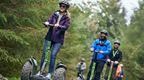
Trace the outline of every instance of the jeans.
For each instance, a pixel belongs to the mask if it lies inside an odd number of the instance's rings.
[[[62,44],[60,43],[53,43],[52,46],[50,59],[49,70],[48,72],[51,73],[53,73],[55,68],[55,64],[56,56],[60,49]]]
[[[44,43],[43,52],[41,60],[40,69],[41,69],[44,62],[48,62],[48,55],[51,51],[50,60],[49,67],[49,71],[47,72],[52,73],[53,73],[55,65],[55,62],[56,56],[60,49],[62,44],[60,43],[54,43],[56,42],[51,43],[51,41],[45,40]]]

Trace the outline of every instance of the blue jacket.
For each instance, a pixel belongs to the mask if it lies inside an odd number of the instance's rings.
[[[94,48],[94,51],[93,60],[105,60],[106,58],[110,53],[112,49],[111,42],[108,40],[104,40],[104,41],[100,39],[97,39],[92,43],[91,48]],[[99,53],[99,51],[103,51],[103,53]],[[98,53],[97,54],[97,52],[98,52]]]

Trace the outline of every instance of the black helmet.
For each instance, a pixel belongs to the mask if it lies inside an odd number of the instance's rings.
[[[119,44],[120,46],[120,41],[119,40],[115,40],[114,43],[115,44]]]
[[[104,33],[107,37],[108,35],[108,34],[107,30],[104,29],[100,31],[100,33]]]
[[[66,5],[67,10],[70,6],[70,4],[65,0],[60,2],[59,1],[59,5],[63,4]]]

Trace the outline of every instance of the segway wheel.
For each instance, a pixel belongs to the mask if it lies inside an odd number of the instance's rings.
[[[54,80],[67,80],[65,79],[66,75],[66,69],[64,68],[57,68],[54,73]]]
[[[31,76],[33,68],[33,65],[29,62],[31,61],[27,61],[24,65],[22,69],[21,76],[21,80],[30,80],[30,76]]]

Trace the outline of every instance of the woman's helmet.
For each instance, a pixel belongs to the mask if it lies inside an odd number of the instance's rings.
[[[66,5],[67,10],[70,6],[70,4],[65,0],[60,2],[59,3],[60,7],[62,4]]]

